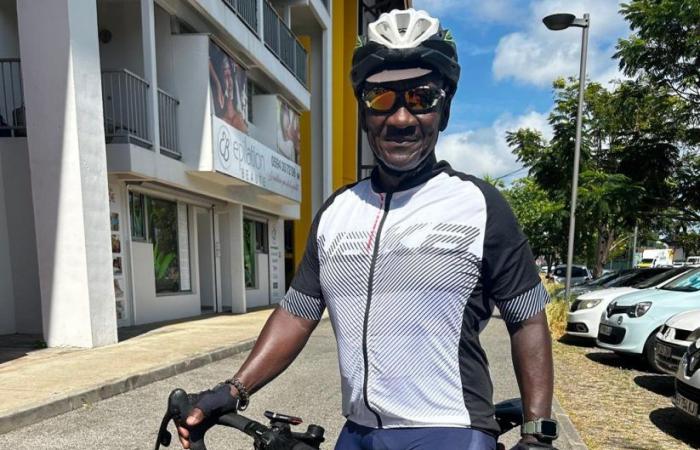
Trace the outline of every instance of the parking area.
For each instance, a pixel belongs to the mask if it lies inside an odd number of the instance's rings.
[[[595,346],[595,340],[565,337],[555,340],[553,348],[555,361],[555,394],[579,431],[586,444],[592,449],[624,448],[629,449],[673,449],[700,448],[700,421],[693,420],[673,406],[671,398],[674,393],[674,376],[654,372],[642,359],[622,356]]]

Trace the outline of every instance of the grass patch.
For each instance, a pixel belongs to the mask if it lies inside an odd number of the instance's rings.
[[[677,449],[698,448],[700,444],[697,422],[685,418],[682,413],[674,408],[669,397],[673,392],[673,377],[649,372],[644,363],[639,359],[625,358],[595,347],[569,345],[554,340],[553,349],[555,368],[555,395],[590,449]]]
[[[547,318],[552,339],[558,339],[564,335],[567,323],[567,313],[569,309],[569,302],[564,300],[555,300],[547,305],[546,310]]]

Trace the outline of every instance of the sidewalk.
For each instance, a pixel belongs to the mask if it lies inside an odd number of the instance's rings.
[[[21,349],[15,337],[0,337],[0,407],[0,434],[101,400],[250,349],[272,309],[239,315],[218,315],[153,326],[134,327],[120,330],[120,340],[118,344],[92,349],[63,348],[33,349],[25,343],[25,348]]]

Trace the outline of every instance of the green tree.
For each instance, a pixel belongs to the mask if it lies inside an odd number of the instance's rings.
[[[548,269],[556,262],[562,243],[561,231],[565,217],[563,204],[550,196],[531,176],[518,180],[510,187],[503,192],[519,222],[525,235],[527,236],[534,255],[545,259]]]

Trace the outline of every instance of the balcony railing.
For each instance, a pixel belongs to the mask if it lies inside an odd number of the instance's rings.
[[[14,59],[0,59],[0,137],[26,137],[25,107],[24,104],[20,60]]]
[[[257,0],[223,0],[226,5],[236,13],[247,26],[258,36],[258,17]]]
[[[102,85],[104,116],[105,135],[107,143],[114,142],[129,142],[150,148],[152,144],[148,132],[147,99],[149,84],[139,76],[125,69],[118,70],[106,70],[102,72]]]
[[[178,132],[177,109],[179,104],[178,100],[169,94],[158,88],[159,133],[160,139],[160,152],[177,159],[182,158],[178,148]]]
[[[302,84],[307,85],[307,52],[297,39],[294,34],[280,17],[269,2],[265,0],[263,12],[264,26],[263,31],[265,44],[295,76]]]

